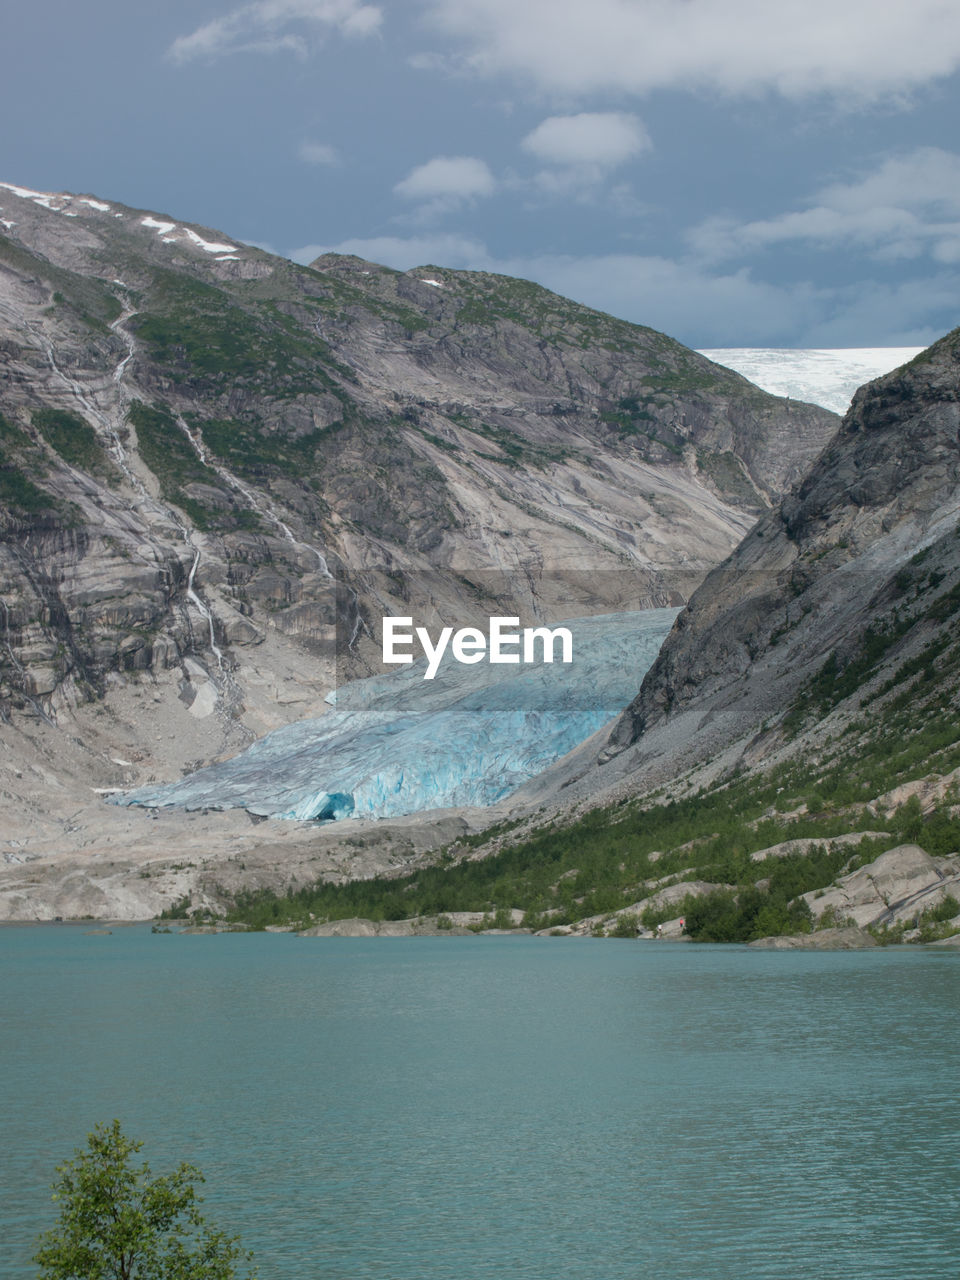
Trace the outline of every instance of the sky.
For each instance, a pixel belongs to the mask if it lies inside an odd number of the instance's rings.
[[[487,270],[528,278],[584,303],[664,331],[694,347],[847,347],[926,344],[960,323],[960,5],[954,0],[304,0],[163,0],[36,0],[7,9],[0,60],[0,180],[45,190],[88,193],[209,227],[304,263],[331,249],[405,269],[426,264]]]

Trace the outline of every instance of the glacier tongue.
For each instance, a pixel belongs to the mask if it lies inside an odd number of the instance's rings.
[[[916,347],[886,347],[882,348],[815,349],[704,349],[700,354],[743,375],[770,393],[820,405],[840,414],[845,413],[856,390],[865,383],[885,374],[914,358],[924,348]]]
[[[143,787],[109,802],[153,807],[244,808],[257,815],[302,820],[337,820],[348,817],[382,818],[453,806],[485,806],[505,797],[609,721],[632,699],[679,610],[657,609],[563,621],[574,637],[571,664],[463,665],[446,656],[434,680],[423,680],[424,661],[395,672],[343,685],[335,692],[329,714],[284,727],[259,740],[239,756],[198,771],[175,783]]]

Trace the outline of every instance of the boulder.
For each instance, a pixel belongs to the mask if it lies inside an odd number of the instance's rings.
[[[362,918],[350,918],[316,925],[300,932],[299,937],[372,937],[377,935],[378,927],[374,921]]]
[[[859,927],[895,924],[918,915],[960,889],[960,859],[933,859],[917,844],[904,844],[882,854],[871,863],[841,878],[827,891],[811,891],[803,896],[816,920],[832,909],[837,919],[853,923]]]
[[[857,845],[862,839],[877,839],[890,835],[886,832],[872,831],[862,831],[826,838],[806,837],[785,841],[750,854],[752,862],[760,862],[772,858],[783,858],[797,854],[807,854],[818,845],[831,849],[848,845]]]

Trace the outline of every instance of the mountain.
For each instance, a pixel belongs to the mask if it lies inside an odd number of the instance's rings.
[[[638,694],[611,734],[608,755],[643,740],[649,751],[653,732],[668,724],[673,753],[688,735],[698,758],[741,739],[766,723],[768,743],[812,714],[857,698],[881,670],[928,652],[932,670],[944,667],[936,692],[940,699],[954,696],[945,655],[952,650],[960,566],[960,331],[955,331],[900,369],[860,390],[839,432],[800,484],[758,522],[724,564],[710,574],[679,618]]]
[[[247,924],[287,922],[297,928],[325,918],[466,919],[469,911],[547,932],[636,936],[638,929],[714,941],[765,941],[772,935],[793,935],[790,945],[855,946],[910,940],[957,946],[960,930],[960,330],[954,331],[903,367],[859,390],[839,432],[798,485],[761,518],[723,565],[712,571],[681,612],[634,700],[610,732],[597,735],[515,794],[489,833],[451,843],[444,860],[360,884],[317,883],[292,896],[239,895],[232,910]]]
[[[165,780],[239,750],[269,730],[324,710],[333,684],[379,670],[379,618],[391,612],[468,623],[495,612],[545,620],[680,603],[814,458],[836,429],[836,418],[817,407],[780,401],[655,331],[606,317],[524,281],[431,267],[400,273],[352,258],[325,257],[304,268],[203,227],[92,196],[40,192],[0,185],[0,711],[7,854],[17,860],[43,848],[157,846],[157,834],[102,809],[98,793]]]

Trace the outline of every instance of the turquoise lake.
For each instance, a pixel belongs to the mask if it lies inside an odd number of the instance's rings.
[[[2,1129],[0,1172],[0,1276],[31,1277],[34,1239],[56,1216],[48,1190],[55,1169],[99,1122],[117,1117],[157,1174],[186,1158],[205,1171],[207,1216],[255,1250],[261,1280],[467,1280],[493,1277],[595,1280],[727,1280],[843,1277],[847,1280],[954,1280],[960,1273],[960,954],[915,950],[803,953],[645,942],[516,938],[300,939],[285,935],[167,936],[139,926],[93,937],[86,926],[0,928]]]

